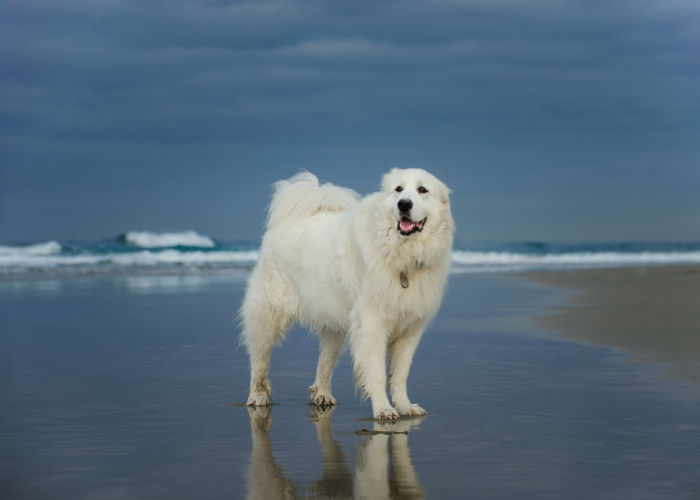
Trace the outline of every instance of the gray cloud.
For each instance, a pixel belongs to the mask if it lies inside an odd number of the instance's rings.
[[[48,233],[108,234],[148,223],[150,229],[169,228],[176,213],[181,223],[226,237],[257,237],[270,181],[304,167],[320,172],[321,177],[367,191],[376,186],[380,172],[394,164],[426,166],[446,178],[466,196],[455,201],[455,210],[501,213],[503,220],[470,220],[467,232],[474,238],[615,238],[617,226],[586,219],[574,231],[558,206],[580,206],[598,198],[607,208],[634,206],[619,227],[632,227],[628,218],[660,213],[679,220],[673,204],[684,203],[699,186],[700,73],[700,10],[694,2],[465,1],[351,2],[72,1],[6,2],[0,24],[0,154],[0,239],[39,238]],[[127,202],[139,210],[105,210],[99,225],[79,212],[81,186],[84,199],[114,203]],[[234,228],[208,215],[211,196],[225,197],[221,210],[249,210],[251,219]],[[662,222],[624,238],[669,237]],[[675,229],[676,238],[690,237],[698,219],[689,219]],[[505,215],[510,211],[522,211],[531,222],[512,224]],[[179,208],[179,199],[188,199],[188,210]],[[55,220],[44,221],[49,206]],[[59,226],[70,219],[70,230]]]

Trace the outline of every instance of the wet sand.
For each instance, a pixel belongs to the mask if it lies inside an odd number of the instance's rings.
[[[660,499],[697,498],[700,493],[700,397],[683,385],[659,376],[649,363],[634,364],[607,347],[564,340],[574,322],[558,324],[555,334],[544,332],[527,318],[583,307],[582,297],[513,275],[453,275],[443,307],[419,346],[409,381],[409,395],[430,412],[426,418],[402,419],[392,425],[370,420],[370,405],[356,397],[349,358],[344,355],[335,372],[333,391],[340,404],[330,412],[309,408],[307,390],[314,376],[317,340],[296,328],[272,357],[273,407],[259,410],[244,407],[249,375],[245,353],[236,347],[234,316],[244,288],[243,276],[207,275],[202,276],[148,276],[42,280],[0,283],[0,497],[13,499],[254,498],[531,498]],[[681,277],[668,278],[671,289]],[[601,308],[591,302],[589,313]],[[633,316],[640,307],[630,304]]]
[[[573,291],[546,312],[537,316],[536,324],[553,332],[561,338],[613,348],[632,355],[634,360],[653,363],[668,376],[687,383],[700,390],[700,267],[657,267],[530,273],[523,275],[537,283]]]

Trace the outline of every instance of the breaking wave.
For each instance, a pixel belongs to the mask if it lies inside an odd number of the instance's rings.
[[[185,247],[212,248],[217,244],[209,237],[201,235],[193,231],[158,233],[154,233],[146,231],[129,231],[124,236],[124,240],[127,244],[144,248],[163,248],[180,246]]]
[[[194,231],[159,233],[144,231],[132,231],[115,237],[94,241],[52,241],[23,245],[0,245],[0,277],[11,278],[30,273],[48,275],[111,273],[130,274],[158,273],[175,274],[201,269],[251,269],[259,257],[256,243],[241,241],[228,242],[201,235]],[[470,249],[457,249],[452,252],[452,272],[506,272],[515,271],[688,264],[700,264],[700,243],[619,243],[564,245],[537,242],[474,246]]]
[[[46,255],[59,254],[62,249],[61,245],[55,241],[49,241],[47,242],[21,246],[6,246],[0,245],[0,259],[5,256],[9,257],[14,256],[31,256]]]

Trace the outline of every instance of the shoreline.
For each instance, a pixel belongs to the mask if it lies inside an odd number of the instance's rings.
[[[684,265],[604,269],[566,270],[551,272],[537,272],[515,273],[516,276],[537,284],[570,292],[531,319],[535,326],[553,333],[556,338],[612,349],[631,356],[632,360],[655,365],[670,379],[689,385],[700,392],[700,266]]]
[[[168,276],[213,275],[223,276],[232,274],[245,275],[253,270],[254,264],[217,264],[197,265],[185,264],[120,266],[122,265],[88,266],[77,265],[48,267],[29,267],[25,269],[12,269],[0,267],[0,282],[51,280],[86,278],[103,278],[138,276]],[[644,269],[697,269],[700,273],[700,264],[677,262],[672,263],[648,263],[640,264],[632,263],[613,265],[559,267],[519,266],[498,268],[489,266],[469,268],[464,268],[457,264],[450,269],[450,276],[473,275],[498,275],[526,277],[538,282],[537,276],[546,276],[552,274],[571,274],[591,272],[609,272]]]

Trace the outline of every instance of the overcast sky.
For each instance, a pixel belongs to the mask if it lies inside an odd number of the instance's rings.
[[[0,0],[0,243],[105,237],[134,229],[168,231],[191,229],[219,238],[259,240],[272,181],[308,168],[322,179],[367,192],[377,189],[381,174],[392,166],[425,167],[450,185],[460,241],[573,240],[700,240],[700,3],[695,0],[633,1],[459,0],[401,1],[230,1]]]

